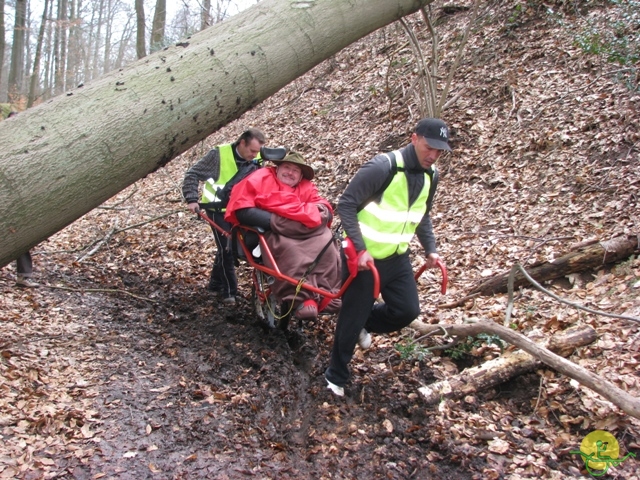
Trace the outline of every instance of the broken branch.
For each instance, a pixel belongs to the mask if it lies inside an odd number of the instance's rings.
[[[640,419],[640,400],[608,381],[596,375],[542,346],[525,336],[508,328],[489,321],[480,321],[466,324],[442,325],[428,325],[415,320],[410,326],[423,335],[445,328],[448,334],[454,336],[476,336],[481,333],[490,333],[498,336],[503,340],[518,347],[531,357],[526,356],[521,353],[514,353],[502,362],[507,362],[504,368],[505,374],[514,375],[521,373],[520,369],[530,365],[534,366],[536,360],[545,364],[558,372],[575,380],[599,394],[608,400],[630,416]],[[436,401],[447,395],[447,388],[445,383],[441,382],[440,386],[436,385],[423,387],[419,390],[428,401]],[[457,386],[473,380],[464,371],[454,380],[454,385],[459,392],[462,387]],[[496,384],[504,381],[507,377],[496,374]],[[452,380],[449,380],[450,397],[458,394],[451,386]],[[585,339],[591,338],[586,334]]]

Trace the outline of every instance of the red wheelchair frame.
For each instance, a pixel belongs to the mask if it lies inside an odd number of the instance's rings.
[[[318,294],[323,297],[318,309],[320,313],[331,300],[341,297],[357,275],[357,272],[351,272],[338,291],[334,293],[314,286],[297,279],[291,277],[280,271],[262,232],[254,228],[242,225],[233,227],[230,233],[225,230],[208,217],[204,210],[198,210],[198,215],[202,218],[220,233],[231,239],[237,239],[244,258],[252,269],[252,291],[254,304],[258,316],[273,328],[286,329],[292,316],[292,308],[290,304],[281,303],[271,292],[270,284],[275,280],[284,281],[307,291]],[[245,235],[251,231],[258,236],[261,254],[273,267],[268,266],[256,260],[245,241]],[[368,265],[372,273],[374,281],[373,298],[377,299],[380,293],[380,284],[378,272],[372,261]],[[446,268],[443,263],[438,260],[437,264],[442,274],[441,293],[445,294],[448,280]],[[416,281],[426,269],[426,263],[417,272],[415,276]]]

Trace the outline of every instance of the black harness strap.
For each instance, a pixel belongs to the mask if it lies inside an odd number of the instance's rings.
[[[338,240],[339,238],[336,233],[332,233],[332,236],[319,253],[311,264],[307,268],[303,275],[303,279],[304,278],[313,271],[318,264],[320,260],[329,247],[333,242]],[[340,223],[338,226],[338,231],[340,228]]]

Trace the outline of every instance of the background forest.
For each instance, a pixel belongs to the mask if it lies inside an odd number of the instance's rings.
[[[460,377],[473,368],[523,352],[489,335],[454,339],[421,332],[437,323],[445,329],[481,321],[505,325],[515,333],[542,343],[577,327],[595,332],[592,342],[566,353],[568,360],[640,401],[640,260],[637,249],[624,260],[575,272],[543,283],[545,288],[566,303],[526,284],[511,297],[506,292],[469,295],[479,285],[519,264],[526,268],[552,261],[579,247],[621,237],[637,238],[640,230],[640,102],[639,77],[640,1],[463,0],[443,1],[373,33],[326,60],[196,146],[124,190],[32,249],[39,289],[16,289],[14,262],[0,270],[0,478],[237,479],[452,479],[591,478],[577,450],[586,436],[597,428],[611,433],[620,445],[620,456],[640,453],[640,421],[585,385],[537,361],[519,374],[476,392],[459,389],[428,403],[423,388]],[[377,153],[405,145],[417,119],[435,111],[451,126],[453,152],[437,161],[441,176],[432,216],[440,253],[448,266],[450,284],[446,295],[440,295],[439,273],[428,271],[418,282],[422,311],[416,323],[393,335],[374,335],[372,349],[357,352],[352,363],[354,376],[342,400],[328,393],[323,380],[336,321],[331,315],[285,332],[267,330],[254,313],[248,269],[241,265],[238,304],[231,309],[205,291],[214,249],[209,227],[188,213],[179,188],[186,169],[215,145],[233,140],[248,126],[264,128],[270,146],[283,145],[302,153],[313,164],[320,192],[335,203],[358,167]],[[638,479],[638,456],[611,467],[604,478]],[[414,245],[415,268],[422,264],[419,247]]]
[[[146,0],[3,0],[0,5],[0,101],[19,105],[21,109],[38,103],[130,63],[224,19],[257,2],[253,0],[182,1]]]

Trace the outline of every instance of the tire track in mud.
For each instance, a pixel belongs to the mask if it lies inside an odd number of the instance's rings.
[[[293,363],[297,370],[300,380],[297,386],[297,391],[296,400],[293,404],[289,416],[289,420],[292,425],[298,426],[297,430],[292,432],[289,436],[289,441],[301,449],[306,450],[308,446],[308,435],[311,421],[317,408],[317,403],[310,393],[311,383],[312,357],[314,356],[310,339],[305,337],[301,331],[297,330],[292,330],[285,333],[290,350]]]

